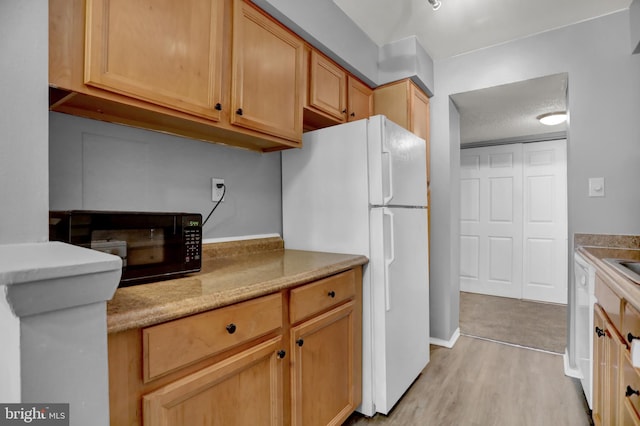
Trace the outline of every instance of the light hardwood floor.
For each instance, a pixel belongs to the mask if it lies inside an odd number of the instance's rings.
[[[388,416],[378,415],[368,419],[355,413],[344,425],[388,425],[407,426],[418,425],[441,426],[583,426],[592,424],[579,381],[564,376],[562,356],[463,336],[457,342],[453,349],[431,346],[431,362]]]

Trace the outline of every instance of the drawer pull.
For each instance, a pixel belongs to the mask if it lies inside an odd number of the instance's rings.
[[[242,116],[243,114],[243,109],[241,108],[239,108],[236,110],[236,114]]]
[[[286,356],[286,352],[283,350],[279,350],[277,353],[277,357],[280,359],[282,359]]]
[[[596,326],[595,329],[596,333],[598,336],[599,337],[603,337],[605,334],[604,330]]]
[[[336,295],[335,291],[331,290],[333,291],[329,291],[328,293],[328,296],[332,298],[335,298]]]
[[[214,108],[216,109],[214,110],[221,111],[222,109],[222,105],[220,103],[216,103]]]
[[[234,334],[237,328],[235,324],[233,323],[231,323],[226,326],[227,333],[228,332],[230,334]]]
[[[304,340],[300,338],[300,339],[297,340],[296,343],[299,347],[302,347],[304,343]]]
[[[628,342],[630,343],[635,339],[640,339],[639,337],[635,336],[630,333],[628,333],[627,338]]]
[[[636,395],[640,395],[640,391],[636,390],[635,390],[629,386],[627,386],[625,394],[626,397],[629,397],[635,394]]]

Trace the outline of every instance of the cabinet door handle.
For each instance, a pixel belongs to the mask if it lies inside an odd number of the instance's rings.
[[[304,340],[301,338],[297,340],[296,343],[299,347],[302,347],[304,343]]]
[[[604,330],[596,326],[595,329],[596,333],[598,336],[599,337],[603,337],[605,334]]]
[[[628,342],[630,343],[635,339],[640,339],[639,337],[635,336],[630,333],[628,333],[627,338]]]
[[[351,112],[350,115],[351,117],[355,117],[355,112]]]
[[[277,357],[280,359],[282,359],[286,356],[286,352],[283,350],[279,350],[277,353]]]
[[[236,111],[237,116],[238,115],[242,115],[241,116],[243,115],[243,111],[242,108],[238,108]]]
[[[227,330],[229,334],[234,334],[237,328],[235,324],[233,323],[231,323],[226,326],[226,330]]]
[[[347,112],[347,109],[344,109],[342,112],[343,114]]]
[[[640,395],[640,391],[636,390],[635,390],[628,385],[626,388],[625,396],[628,397],[629,397],[635,394],[636,395]]]
[[[222,106],[221,103],[216,103],[214,108],[216,108],[214,109],[220,111],[222,110]]]
[[[331,290],[333,291],[329,291],[328,293],[328,296],[332,298],[335,298],[336,295],[335,291]]]

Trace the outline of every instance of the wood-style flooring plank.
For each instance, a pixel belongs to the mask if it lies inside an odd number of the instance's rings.
[[[563,358],[558,355],[462,336],[452,349],[432,346],[430,363],[388,416],[378,414],[371,419],[355,414],[343,424],[348,426],[375,425],[405,426],[420,425],[447,426],[545,426],[553,425],[572,426],[584,426],[592,424],[579,381],[563,375]]]

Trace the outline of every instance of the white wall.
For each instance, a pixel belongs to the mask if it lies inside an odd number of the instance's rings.
[[[0,1],[0,85],[0,177],[0,244],[13,244],[31,242],[42,242],[48,240],[48,168],[47,164],[48,46],[48,9],[46,0],[34,1]],[[0,354],[0,402],[20,402],[21,393],[20,338],[19,321],[11,311],[4,296],[6,283],[0,282],[0,333],[2,340]]]
[[[431,99],[432,149],[432,223],[436,224],[432,254],[432,308],[444,303],[452,312],[458,307],[445,295],[458,286],[456,249],[459,236],[453,229],[453,222],[459,221],[459,207],[453,202],[458,192],[449,190],[459,174],[459,160],[452,151],[459,149],[459,140],[449,126],[453,119],[449,102],[450,95],[567,71],[569,76],[570,128],[568,143],[569,239],[576,233],[640,234],[640,192],[637,188],[640,175],[640,55],[630,55],[629,11],[622,11],[608,16],[462,55],[435,62],[435,79],[436,95]],[[432,337],[448,339],[458,326],[442,316],[432,319]],[[605,177],[606,198],[587,198],[587,181],[589,177]],[[444,224],[452,224],[441,230]]]
[[[631,36],[631,48],[635,54],[640,54],[640,0],[634,0],[630,6],[630,14]]]
[[[48,241],[48,176],[47,157],[48,56],[48,10],[46,0],[34,1],[0,1],[0,111],[0,205],[0,244]]]
[[[50,113],[50,206],[52,210],[77,209],[192,212],[206,217],[215,204],[211,200],[211,177],[224,178],[227,191],[223,203],[216,209],[203,230],[205,238],[281,233],[281,177],[279,153],[261,153],[193,140],[160,133],[57,113]]]

